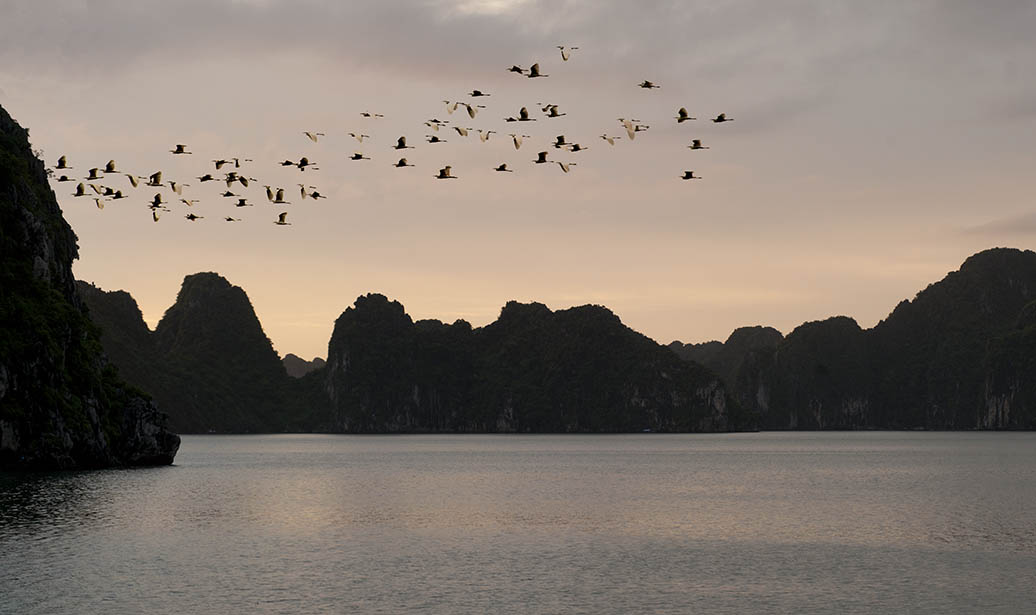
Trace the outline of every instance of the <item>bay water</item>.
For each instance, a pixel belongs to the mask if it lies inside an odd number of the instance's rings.
[[[1036,613],[1036,433],[857,432],[738,434],[336,436],[332,435],[185,436],[173,467],[36,474],[0,474],[0,613],[21,615],[67,613],[885,613]]]

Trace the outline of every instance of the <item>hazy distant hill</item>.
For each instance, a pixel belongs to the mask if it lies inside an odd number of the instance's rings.
[[[1036,333],[1031,302],[1036,300],[1036,252],[1002,248],[984,251],[968,258],[958,270],[918,293],[913,301],[902,301],[888,317],[871,329],[862,331],[852,319],[840,317],[802,325],[782,339],[773,329],[766,339],[747,343],[740,328],[724,343],[685,345],[675,342],[669,346],[681,356],[701,362],[717,371],[730,386],[733,394],[742,405],[759,413],[761,427],[785,429],[845,428],[1036,429]]]
[[[326,362],[323,358],[317,357],[310,361],[305,360],[292,353],[288,353],[282,360],[282,362],[288,375],[294,378],[301,378],[307,374],[325,366]]]
[[[171,464],[181,440],[164,428],[165,418],[145,395],[128,387],[103,356],[96,328],[85,313],[74,283],[71,264],[78,255],[75,234],[64,219],[48,182],[44,165],[31,151],[27,133],[0,107],[0,468],[76,468],[118,465]]]

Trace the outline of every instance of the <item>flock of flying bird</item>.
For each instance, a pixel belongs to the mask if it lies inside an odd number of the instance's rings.
[[[99,209],[103,209],[105,202],[129,198],[129,190],[141,187],[167,188],[189,209],[184,218],[192,222],[204,218],[192,211],[199,199],[183,198],[184,188],[191,184],[165,179],[161,170],[144,177],[118,170],[115,160],[110,160],[102,167],[89,168],[87,176],[81,178],[72,196],[91,198]],[[215,170],[196,177],[199,183],[223,182],[227,189],[220,195],[232,202],[236,208],[252,207],[254,203],[232,191],[238,186],[245,188],[260,180],[249,176],[246,164],[254,160],[241,157],[211,159]],[[440,130],[452,128],[460,138],[466,138],[474,130],[482,143],[487,142],[496,130],[448,126],[450,121],[433,118],[423,123],[432,132],[424,137],[428,144],[444,143],[448,140],[439,136]],[[462,108],[471,120],[475,120],[486,105],[458,100],[445,100],[447,114],[451,115]],[[618,118],[630,141],[650,127],[637,118]],[[74,182],[79,180],[64,173],[74,169],[63,154],[52,169],[56,182]],[[148,204],[155,222],[170,208],[161,191],[157,191]],[[556,164],[565,174],[578,163],[548,159],[549,150],[537,152],[533,164]],[[537,62],[525,69],[515,64],[506,71],[530,78],[547,78]],[[564,135],[558,135],[551,146],[573,154],[589,148],[576,142],[569,142]],[[284,160],[279,166],[297,168],[300,172],[320,170],[306,155],[297,160]],[[268,202],[275,205],[287,205],[284,188],[264,185]],[[546,119],[566,116],[557,103],[536,103]],[[311,185],[298,182],[300,198],[318,200],[328,198]],[[516,115],[503,118],[508,123],[536,122],[524,105]],[[123,175],[128,181],[127,193],[102,183]],[[447,163],[433,177],[439,180],[459,179]],[[508,134],[516,151],[529,136],[518,131]],[[695,120],[684,107],[680,107],[674,119],[679,124]],[[398,152],[415,148],[401,135],[392,148]],[[304,131],[303,135],[315,144],[327,136],[324,132]],[[178,144],[168,152],[175,156],[193,154],[185,144]],[[567,62],[578,47],[558,46],[563,61]],[[621,136],[604,133],[599,137],[610,146],[614,146]],[[472,99],[484,100],[490,93],[475,89],[466,95]],[[274,224],[283,226],[292,225],[287,221],[288,211],[278,213]],[[647,90],[660,89],[660,85],[645,79],[637,86]],[[687,147],[692,150],[707,150],[700,139],[693,139]],[[397,168],[413,167],[406,157],[401,157],[391,165]],[[683,180],[700,180],[693,170],[686,170],[678,177]],[[371,136],[362,132],[348,132],[349,136],[362,143]],[[717,124],[734,121],[723,112],[710,120]],[[364,118],[372,120],[383,118],[383,114],[366,111],[359,114]],[[361,152],[356,152],[348,159],[356,161],[372,159]],[[493,168],[498,172],[514,172],[505,162]],[[227,214],[223,220],[236,223],[242,219]]]

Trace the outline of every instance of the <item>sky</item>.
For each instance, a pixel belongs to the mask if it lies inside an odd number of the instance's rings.
[[[282,355],[325,356],[334,321],[361,294],[377,291],[401,302],[414,319],[467,320],[477,327],[493,321],[507,300],[540,301],[555,310],[588,303],[607,305],[628,325],[661,343],[723,340],[739,325],[770,325],[786,333],[806,321],[847,314],[868,328],[975,252],[997,245],[1033,249],[1036,232],[1033,181],[1036,158],[1036,4],[1026,1],[794,1],[430,0],[419,2],[312,0],[0,1],[0,103],[24,126],[49,165],[64,153],[77,174],[115,158],[121,171],[181,180],[200,220],[188,222],[178,196],[161,189],[170,210],[155,224],[147,205],[157,189],[131,188],[123,175],[102,181],[131,195],[98,211],[91,200],[71,197],[75,183],[53,183],[63,211],[80,239],[76,278],[132,293],[152,328],[173,302],[184,275],[214,270],[246,290],[267,334]],[[233,189],[256,206],[237,209],[200,175],[215,172],[211,159],[245,156],[253,187]],[[443,129],[441,145],[425,143],[430,118],[495,131],[487,143]],[[448,113],[444,99],[484,103],[475,119]],[[414,148],[403,153],[416,167],[397,169],[393,143],[403,134]],[[631,142],[617,120],[632,117],[651,127]],[[505,69],[535,63],[550,77],[529,80]],[[269,204],[262,184],[285,188],[290,205]],[[570,173],[531,161],[545,149],[551,160],[575,162]],[[321,168],[302,172],[276,164],[303,155]],[[559,134],[590,149],[569,153],[548,146]],[[298,182],[317,187],[327,200],[300,200]],[[544,118],[537,103],[557,103],[564,117]],[[505,123],[525,105],[536,122]],[[458,179],[440,182],[432,177],[448,163]],[[506,134],[517,130],[530,137],[516,151]],[[681,105],[699,120],[678,124],[674,118]],[[580,47],[564,63],[556,45]],[[187,143],[191,156],[169,154],[176,143]],[[723,125],[706,121],[720,112],[736,120]],[[308,130],[327,133],[315,144],[301,133]],[[695,170],[701,181],[679,180],[684,170]],[[636,87],[645,78],[662,86],[651,91]],[[465,96],[474,88],[492,94],[479,100]],[[271,224],[285,210],[291,227]],[[688,150],[695,137],[711,149]],[[623,136],[610,147],[599,134]],[[361,145],[348,132],[371,135]],[[492,171],[505,161],[514,173]],[[372,159],[348,160],[357,151]]]

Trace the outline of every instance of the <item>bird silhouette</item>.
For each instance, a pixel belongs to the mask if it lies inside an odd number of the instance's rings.
[[[304,131],[304,135],[308,138],[314,143],[318,142],[319,137],[325,136],[325,133],[319,132],[314,132]]]
[[[181,144],[176,144],[173,150],[168,150],[172,153],[177,155],[186,154],[192,154],[192,152],[186,150],[187,145]]]
[[[734,118],[727,118],[725,113],[720,113],[717,117],[710,120],[715,123],[721,123],[725,122],[734,121]]]
[[[397,140],[396,146],[392,146],[397,150],[410,149],[414,149],[414,146],[407,146],[406,141],[406,136],[400,136]]]
[[[287,222],[286,219],[288,212],[281,212],[278,216],[278,220],[274,221],[274,224],[279,225],[291,225],[291,223]]]
[[[501,172],[513,172],[513,170],[507,168],[507,163],[503,163],[493,169],[496,171]]]
[[[687,109],[684,107],[680,107],[675,118],[679,124],[689,120],[696,120],[697,118],[689,116]]]
[[[530,67],[529,71],[528,78],[547,77],[550,75],[545,74],[541,74],[540,71],[539,64],[535,63]]]
[[[453,176],[451,172],[452,168],[450,165],[446,165],[444,168],[440,169],[438,175],[435,176],[436,179],[455,179],[458,177]]]
[[[567,62],[570,59],[571,51],[580,49],[577,47],[570,47],[566,48],[565,46],[560,45],[556,47],[561,51],[562,60]]]
[[[534,163],[541,164],[548,163],[547,157],[548,153],[547,151],[542,151],[537,153],[537,158],[533,160]]]
[[[646,80],[637,85],[642,88],[645,89],[657,89],[662,87],[648,80]]]
[[[710,149],[710,148],[706,146],[702,146],[700,138],[692,140],[692,144],[687,147],[693,150]]]
[[[698,180],[702,178],[699,176],[695,176],[694,171],[688,170],[684,172],[680,179],[687,180]]]
[[[410,164],[408,163],[406,158],[400,158],[393,166],[399,168],[408,167],[412,167],[416,165]]]

